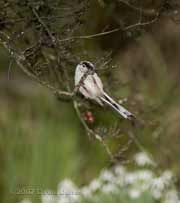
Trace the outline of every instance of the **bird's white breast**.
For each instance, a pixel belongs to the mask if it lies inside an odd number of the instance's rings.
[[[96,73],[92,74],[94,75],[88,75],[83,82],[82,86],[79,89],[79,90],[84,96],[88,98],[95,99],[102,95],[103,90],[103,86],[101,81],[99,77],[98,77]],[[75,85],[78,85],[80,81],[84,74],[81,70],[81,67],[78,65],[75,72]]]
[[[84,74],[80,69],[80,65],[77,65],[75,73],[74,82],[75,80],[75,86],[79,84],[77,83],[79,83],[81,79]]]

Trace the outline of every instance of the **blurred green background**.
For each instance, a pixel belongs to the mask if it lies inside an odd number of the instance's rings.
[[[5,202],[16,202],[24,198],[24,196],[12,195],[12,191],[21,186],[34,186],[43,188],[44,190],[49,189],[56,190],[58,182],[67,176],[79,185],[85,184],[97,175],[102,168],[109,166],[108,157],[102,145],[95,141],[90,141],[79,120],[74,110],[71,102],[65,102],[59,101],[53,96],[51,92],[30,79],[24,74],[19,69],[14,63],[9,71],[10,57],[5,49],[1,46],[0,51],[0,199]],[[179,106],[180,102],[179,79],[180,71],[179,67],[180,61],[180,27],[168,18],[164,17],[159,21],[143,32],[139,33],[139,31],[122,33],[120,32],[90,40],[86,40],[82,41],[82,50],[85,47],[91,58],[96,58],[101,51],[116,51],[113,57],[113,62],[117,67],[111,70],[103,71],[99,73],[106,82],[105,88],[116,98],[121,98],[128,97],[127,105],[136,115],[144,120],[146,124],[143,128],[138,130],[138,138],[143,146],[152,153],[161,168],[167,168],[172,170],[179,179],[180,175],[180,143],[179,139],[180,133],[180,110]],[[92,3],[88,17],[91,19],[83,29],[83,33],[96,33],[106,25],[111,26],[118,24],[118,16],[113,12],[117,11],[113,4],[106,10],[96,3]],[[116,117],[116,114],[112,113],[110,109],[104,109],[100,110],[97,106],[97,110],[101,114],[95,113],[95,121],[100,122],[104,119],[107,120]],[[131,158],[130,154],[134,152],[134,146],[127,154],[127,158]],[[115,85],[112,81],[120,81],[120,83]],[[77,55],[80,55],[81,49],[77,50]]]

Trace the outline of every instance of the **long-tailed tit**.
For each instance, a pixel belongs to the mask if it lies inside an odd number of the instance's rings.
[[[105,103],[112,107],[115,110],[122,116],[126,119],[132,120],[134,117],[132,113],[131,113],[119,104],[112,99],[112,98],[105,93],[103,89],[103,85],[101,80],[95,72],[95,68],[93,64],[91,62],[87,61],[82,61],[77,65],[75,73],[75,86],[77,86],[79,85],[79,92],[87,98],[92,99],[99,103],[100,105],[104,105],[102,104]],[[86,74],[87,74],[83,81],[82,78],[82,77]],[[78,83],[82,82],[82,84],[80,84]],[[88,71],[88,75],[87,73]]]

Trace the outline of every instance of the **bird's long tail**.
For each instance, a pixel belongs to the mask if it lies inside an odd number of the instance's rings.
[[[126,119],[127,119],[131,120],[135,118],[136,117],[122,106],[116,102],[109,96],[104,92],[103,94],[104,95],[99,98],[104,102],[109,105],[115,110],[122,116]]]

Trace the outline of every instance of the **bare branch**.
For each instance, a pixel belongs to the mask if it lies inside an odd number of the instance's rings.
[[[90,35],[78,36],[74,36],[64,39],[58,39],[59,42],[70,41],[70,40],[81,39],[91,39],[97,37],[108,35],[119,31],[125,31],[129,30],[133,28],[139,27],[146,26],[153,23],[157,21],[159,16],[159,13],[157,13],[155,18],[149,21],[144,22],[140,22],[124,27],[125,28],[120,27],[107,31],[94,34]]]
[[[76,100],[73,101],[74,108],[78,117],[85,129],[90,139],[93,137],[94,138],[97,140],[104,146],[105,150],[110,158],[110,159],[113,163],[115,160],[113,155],[111,151],[108,146],[102,138],[101,136],[91,129],[89,128],[85,121],[82,117],[79,109],[78,104]]]
[[[34,8],[32,8],[32,10],[34,14],[38,20],[39,22],[44,28],[51,39],[54,44],[55,40],[55,39],[52,34],[48,27],[43,21],[38,14]]]
[[[1,44],[7,49],[11,56],[15,61],[24,73],[25,73],[32,79],[36,81],[42,85],[46,87],[55,93],[55,94],[60,95],[68,96],[72,97],[72,93],[66,92],[67,91],[62,91],[56,88],[45,81],[40,80],[37,76],[28,70],[29,69],[25,67],[23,63],[26,62],[27,67],[28,65],[24,56],[25,55],[19,54],[13,50],[8,46],[7,42],[5,42],[0,36],[0,44]],[[8,39],[10,39],[10,37],[4,33],[1,32],[1,34],[3,34]]]

